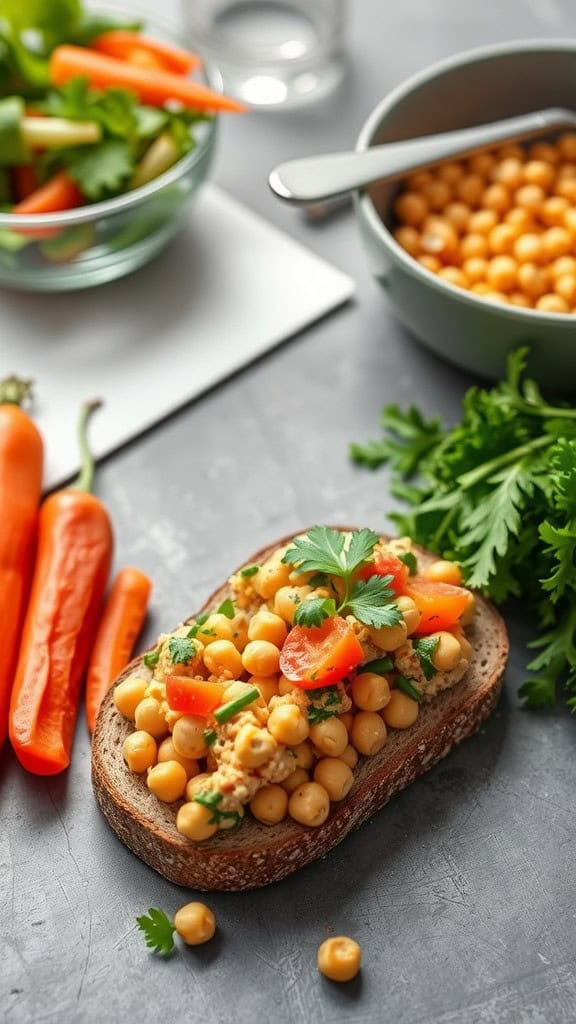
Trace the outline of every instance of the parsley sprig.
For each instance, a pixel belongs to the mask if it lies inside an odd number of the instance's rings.
[[[530,645],[538,652],[527,666],[536,674],[522,685],[520,692],[529,707],[553,706],[559,685],[564,684],[569,706],[576,712],[576,407],[549,402],[525,372],[529,350],[521,348],[510,356],[506,378],[491,389],[471,388],[464,398],[462,420],[453,428],[445,430],[437,419],[426,421],[418,410],[387,406],[382,415],[383,439],[364,446],[352,445],[351,457],[372,468],[387,461],[392,469],[392,492],[412,506],[409,511],[391,516],[401,532],[463,566],[467,583],[500,604],[510,597],[524,597],[533,607],[541,632]]]
[[[144,934],[146,946],[164,956],[170,955],[174,947],[174,936],[175,926],[173,922],[164,911],[154,908],[150,908],[147,914],[136,918],[138,926]]]
[[[343,595],[338,604],[334,598],[312,598],[301,603],[296,610],[294,621],[297,625],[320,626],[324,620],[336,614],[352,613],[360,622],[375,628],[397,624],[402,616],[394,600],[395,595],[389,584],[393,581],[391,576],[372,576],[365,580],[354,579],[356,572],[371,560],[375,546],[379,541],[377,534],[368,529],[352,531],[348,546],[343,532],[326,527],[315,526],[309,530],[305,536],[295,538],[281,560],[294,566],[297,573],[318,573],[342,579],[343,585]]]

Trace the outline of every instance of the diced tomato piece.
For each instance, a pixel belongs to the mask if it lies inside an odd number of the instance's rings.
[[[193,714],[203,717],[207,717],[221,704],[224,691],[227,684],[216,682],[210,682],[183,676],[167,676],[166,685],[166,697],[168,705],[172,710],[188,714]]]
[[[407,585],[405,593],[414,600],[421,613],[421,618],[416,634],[428,634],[443,630],[448,630],[454,627],[467,606],[469,591],[461,587],[443,583],[431,581],[421,577],[412,577]]]
[[[281,651],[280,668],[285,677],[298,686],[304,689],[315,689],[335,683],[344,678],[364,660],[364,652],[351,626],[340,615],[327,619],[318,627],[308,627],[296,626],[290,631]]]
[[[391,552],[376,550],[373,562],[369,563],[358,571],[357,578],[366,580],[375,575],[380,576],[392,576],[390,587],[396,595],[405,594],[409,575],[409,568],[401,559]]]

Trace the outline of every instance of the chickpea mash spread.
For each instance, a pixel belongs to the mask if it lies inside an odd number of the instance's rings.
[[[475,597],[464,587],[458,565],[438,560],[421,568],[409,538],[384,542],[368,528],[349,532],[315,526],[269,556],[263,563],[246,566],[229,579],[229,597],[217,608],[160,637],[156,648],[143,657],[143,667],[117,685],[113,695],[116,710],[135,725],[122,747],[127,770],[143,775],[156,799],[174,806],[177,830],[195,844],[241,824],[247,811],[262,824],[275,825],[287,817],[309,827],[321,826],[329,816],[331,803],[343,800],[352,788],[358,758],[375,756],[385,745],[389,730],[409,729],[416,721],[422,704],[459,681],[469,667],[472,649],[464,630],[475,614]]]

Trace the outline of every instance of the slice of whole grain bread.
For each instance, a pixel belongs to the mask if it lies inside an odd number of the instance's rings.
[[[466,630],[474,652],[467,674],[454,688],[444,691],[429,703],[422,704],[416,724],[404,731],[391,730],[385,747],[374,757],[361,758],[354,772],[354,785],[344,801],[332,805],[328,820],[318,828],[306,828],[288,818],[275,826],[264,826],[248,815],[237,832],[218,832],[212,839],[200,844],[191,843],[176,830],[175,815],[178,805],[163,804],[146,788],[145,777],[130,773],[122,757],[122,743],[133,727],[114,708],[111,689],[99,712],[92,745],[92,780],[96,799],[106,819],[123,843],[145,862],[173,883],[200,890],[246,890],[278,881],[325,854],[384,805],[396,794],[446,755],[465,738],[475,733],[496,705],[507,660],[509,646],[505,624],[493,606],[479,596],[474,624]],[[198,613],[217,607],[230,593],[227,583],[215,592]],[[248,558],[244,564],[264,561],[274,549],[291,541],[290,536]],[[117,683],[138,669],[142,662],[138,657],[124,670]],[[436,557],[416,548],[422,566]]]

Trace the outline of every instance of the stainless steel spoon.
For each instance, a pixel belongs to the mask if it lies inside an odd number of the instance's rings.
[[[378,180],[391,180],[402,177],[408,173],[451,158],[467,156],[506,142],[530,138],[563,127],[576,125],[576,112],[563,108],[548,108],[543,110],[469,128],[380,145],[361,151],[328,154],[293,160],[279,165],[269,174],[269,184],[274,193],[283,199],[295,204],[311,204],[331,199]]]

